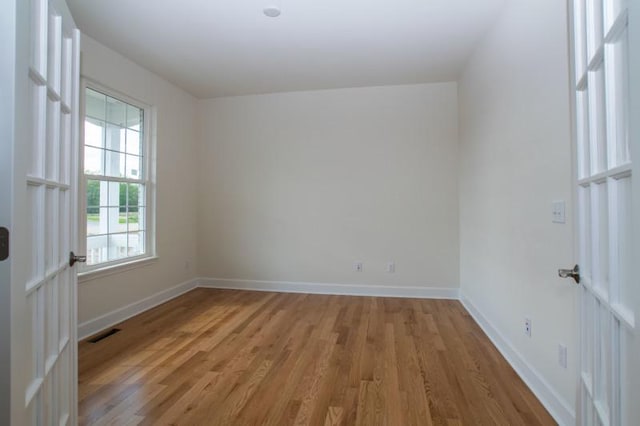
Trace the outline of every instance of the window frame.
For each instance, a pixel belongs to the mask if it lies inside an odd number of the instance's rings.
[[[133,183],[142,183],[145,188],[144,194],[145,218],[145,253],[138,255],[100,263],[94,265],[82,264],[78,272],[79,281],[85,281],[139,267],[157,259],[158,255],[156,249],[156,202],[155,159],[156,134],[155,130],[156,114],[155,107],[87,78],[82,78],[80,106],[82,117],[80,121],[79,138],[79,172],[78,187],[79,195],[78,199],[79,215],[78,239],[81,252],[87,254],[87,198],[86,191],[88,180],[105,180],[114,182]],[[84,169],[86,105],[86,97],[87,89],[93,90],[136,107],[143,111],[142,165],[144,179],[138,180],[124,177],[119,178],[102,175],[86,175]]]

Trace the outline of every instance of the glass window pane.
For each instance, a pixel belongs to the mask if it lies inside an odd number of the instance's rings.
[[[589,117],[590,126],[589,131],[591,142],[590,150],[591,170],[592,175],[603,171],[607,169],[606,123],[605,102],[604,71],[602,64],[597,70],[589,72],[588,81]]]
[[[616,183],[616,220],[612,221],[617,225],[616,234],[617,240],[615,246],[611,248],[616,252],[617,263],[611,266],[616,269],[616,274],[617,300],[621,305],[631,308],[630,301],[633,301],[633,293],[634,285],[638,285],[634,278],[634,268],[636,263],[633,258],[632,232],[633,226],[632,193],[633,195],[632,181],[632,177],[628,177],[620,179]]]
[[[88,117],[85,121],[84,133],[85,141],[85,145],[89,145],[97,147],[104,147],[105,141],[105,125],[103,121],[95,120]]]
[[[86,185],[87,199],[87,208],[102,206],[106,206],[107,204],[106,194],[104,193],[105,199],[101,201],[101,181],[95,180],[88,180]],[[93,210],[92,213],[98,213],[98,210]],[[103,201],[104,204],[100,203]]]
[[[129,206],[128,210],[135,212],[138,206],[144,205],[144,185],[138,184],[128,184],[128,190],[127,205]]]
[[[113,177],[124,177],[124,169],[125,161],[123,153],[110,151],[106,151],[106,166],[105,175]]]
[[[92,265],[108,261],[107,251],[108,249],[108,236],[89,236],[87,239],[87,264]]]
[[[123,212],[119,207],[108,207],[108,230],[109,234],[127,232],[126,213],[126,207]]]
[[[105,108],[106,104],[106,96],[103,94],[98,92],[91,89],[86,89],[86,100],[85,105],[86,115],[99,120],[105,120],[106,118]]]
[[[126,132],[126,154],[141,155],[141,136],[140,132],[134,130],[128,129]]]
[[[125,127],[126,119],[125,120],[127,106],[124,102],[107,96],[106,108],[107,120],[110,123],[117,125],[121,127]]]
[[[107,182],[109,195],[108,200],[108,204],[104,204],[112,207],[126,207],[126,192],[127,188],[125,183],[117,182]]]
[[[127,233],[110,235],[109,234],[108,242],[109,240],[108,258],[110,261],[119,259],[127,257]]]
[[[113,150],[111,151],[125,152],[125,130],[119,127],[115,126],[111,124],[107,124],[106,133],[106,149]]]
[[[107,208],[103,207],[100,208],[96,207],[87,207],[87,235],[100,235],[107,234],[108,230],[107,227],[107,221],[108,213]]]
[[[126,122],[127,127],[131,129],[140,131],[142,129],[143,115],[143,111],[136,107],[131,105],[127,105],[127,124]]]
[[[142,164],[141,157],[132,155],[126,155],[126,177],[132,179],[143,179],[142,170]]]
[[[128,234],[128,256],[135,256],[140,255],[145,253],[145,232],[134,232]]]
[[[145,220],[145,207],[135,207],[127,213],[128,219],[128,231],[130,232],[144,230],[145,228],[144,224]]]
[[[84,168],[85,174],[94,175],[104,175],[104,150],[100,148],[96,148],[87,146],[84,153]]]
[[[609,166],[614,167],[624,164],[630,160],[629,139],[629,103],[629,99],[628,30],[626,30],[615,43],[607,45],[605,51],[605,60],[606,68],[605,72],[606,82],[607,110],[607,123],[609,151]]]
[[[592,258],[592,285],[598,288],[604,294],[608,294],[609,288],[609,267],[608,262],[609,258],[608,211],[608,189],[606,181],[605,183],[596,184],[592,186],[591,201],[591,219],[592,223],[591,236],[591,240],[593,245]]]

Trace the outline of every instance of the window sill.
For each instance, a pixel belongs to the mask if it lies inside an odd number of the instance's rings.
[[[78,273],[78,283],[82,283],[106,277],[112,275],[117,274],[136,269],[155,263],[160,258],[157,256],[151,256],[133,260],[115,265],[111,265],[88,271]]]

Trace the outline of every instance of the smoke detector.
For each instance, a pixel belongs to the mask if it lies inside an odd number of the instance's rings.
[[[278,17],[281,13],[280,9],[276,6],[267,6],[263,11],[264,14],[268,17],[273,18]]]

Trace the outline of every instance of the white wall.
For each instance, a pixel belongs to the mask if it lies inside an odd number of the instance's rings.
[[[197,176],[195,169],[198,143],[195,124],[197,103],[195,98],[87,36],[82,37],[82,75],[103,85],[156,108],[157,152],[156,174],[157,178],[157,205],[156,216],[158,260],[139,268],[97,279],[80,279],[78,291],[79,324],[85,322],[175,286],[196,276],[196,220]],[[184,266],[186,261],[190,261],[189,267]]]
[[[462,293],[485,317],[530,367],[571,410],[575,400],[576,372],[578,358],[576,308],[577,287],[569,281],[557,278],[557,268],[573,266],[573,241],[571,125],[570,119],[567,44],[566,3],[555,0],[510,1],[502,16],[473,54],[460,80],[459,92],[460,120],[460,276]],[[555,200],[567,200],[567,224],[554,224],[551,220],[551,203]],[[568,370],[558,365],[558,343],[568,345]],[[532,338],[524,334],[524,317],[532,318]]]
[[[455,83],[300,92],[212,99],[200,102],[200,114],[202,146],[200,151],[199,256],[200,273],[203,277],[303,282],[452,288],[458,286],[457,91]],[[385,273],[385,263],[392,260],[397,264],[396,274]],[[364,273],[353,272],[353,261],[364,261]]]

